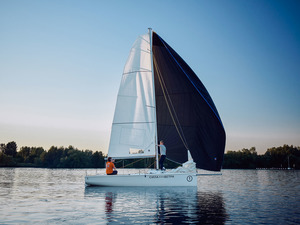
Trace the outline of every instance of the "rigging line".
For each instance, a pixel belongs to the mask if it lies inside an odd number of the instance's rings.
[[[140,158],[142,159],[139,159],[129,164],[124,166],[125,167],[120,167],[123,168],[127,167],[131,165],[144,159],[145,158]]]
[[[178,133],[180,138],[182,141],[184,145],[187,150],[189,149],[187,143],[186,139],[185,139],[183,131],[178,118],[177,116],[173,105],[164,82],[161,77],[160,72],[157,65],[155,57],[153,57],[154,62],[156,66],[155,67],[156,71],[158,75],[159,81],[162,88],[163,94],[169,111],[174,124],[176,129]],[[168,97],[171,105],[173,109],[175,115],[178,122],[176,123],[176,122],[169,104],[167,97]],[[181,132],[180,132],[178,127],[177,124],[178,123],[180,127]],[[166,91],[167,93],[167,94],[165,93]],[[182,132],[183,136],[181,134]]]
[[[158,69],[158,75],[159,81],[161,85],[164,97],[167,104],[167,106],[174,124],[177,131],[186,149],[189,149],[187,143],[186,139],[184,135],[183,131],[178,118],[176,112],[172,103],[172,101],[169,94],[168,93],[166,86],[160,74],[160,72]],[[176,120],[175,121],[174,114],[176,118]],[[170,107],[171,104],[172,108],[172,110]],[[167,93],[167,94],[165,93],[166,91]],[[177,125],[178,123],[179,127]],[[173,113],[172,111],[173,108]],[[167,98],[168,96],[168,100]],[[169,99],[169,103],[168,101]],[[179,129],[180,127],[180,131]],[[170,102],[170,105],[169,104]]]
[[[163,93],[165,98],[167,96],[169,100],[170,104],[172,107],[172,109],[176,118],[177,122],[179,125],[180,130],[183,136],[184,141],[182,142],[184,143],[186,148],[189,149],[188,146],[183,130],[180,124],[179,120],[177,116],[176,111],[173,104],[172,105],[172,101],[167,89],[166,85],[161,75],[161,71],[160,73],[158,66],[155,67],[157,67],[158,75],[160,79],[160,81],[162,88],[164,88],[167,93],[167,95],[164,94],[166,93]],[[176,123],[174,121],[174,123],[176,127]],[[169,109],[170,113],[171,114],[172,114],[170,110]],[[166,101],[167,103],[167,98]],[[157,66],[157,63],[156,64]]]
[[[166,158],[166,159],[172,162],[177,164],[182,165],[182,163],[180,163],[171,159],[167,157]]]
[[[147,167],[147,169],[153,166],[153,164],[157,161],[154,160],[152,164]]]

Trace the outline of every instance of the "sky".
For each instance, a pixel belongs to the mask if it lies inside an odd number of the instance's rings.
[[[117,95],[122,74],[131,46],[139,35],[147,33],[149,26],[157,33],[185,60],[198,76],[205,86],[213,99],[224,125],[227,137],[225,150],[237,151],[246,148],[256,147],[257,153],[262,154],[269,148],[286,144],[300,147],[300,2],[296,0],[231,0],[225,1],[209,0],[162,0],[142,1],[138,0],[116,1],[88,0],[84,1],[68,0],[39,1],[35,0],[0,0],[0,143],[16,142],[19,148],[23,146],[40,146],[47,150],[52,146],[73,146],[79,149],[107,152]]]

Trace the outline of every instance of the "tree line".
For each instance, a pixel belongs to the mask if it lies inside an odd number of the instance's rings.
[[[282,145],[284,146],[269,148],[263,155],[258,155],[256,151],[255,147],[248,149],[244,149],[237,151],[229,151],[224,155],[223,168],[226,169],[244,169],[267,168],[287,168],[300,169],[300,147],[296,147],[287,145]]]
[[[71,146],[66,148],[62,147],[58,147],[52,146],[47,152],[41,147],[21,147],[19,151],[17,151],[17,145],[15,141],[4,144],[0,144],[0,166],[21,167],[34,167],[57,168],[104,168],[104,154],[100,151],[93,152],[90,150],[79,150]]]
[[[79,150],[72,146],[66,147],[57,147],[53,146],[47,151],[40,147],[21,147],[18,152],[17,143],[13,141],[6,144],[0,144],[0,167],[32,167],[55,168],[105,168],[105,155],[100,151],[94,152],[90,150]],[[244,169],[267,168],[289,168],[300,169],[300,147],[296,147],[287,145],[283,145],[283,146],[270,148],[262,155],[257,154],[255,147],[248,149],[244,149],[237,151],[227,151],[224,156],[223,169]],[[127,168],[154,168],[155,159],[127,159],[125,160],[117,160],[115,163],[118,168],[126,167]],[[167,168],[176,168],[178,164],[166,159],[164,166]]]

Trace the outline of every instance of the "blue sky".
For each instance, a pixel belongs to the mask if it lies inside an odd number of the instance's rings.
[[[269,148],[286,144],[300,146],[300,1],[277,1],[247,0],[215,1],[188,0],[184,1],[169,0],[139,1],[28,1],[0,0],[0,144],[15,140],[19,146],[41,146],[47,149],[51,146],[67,146],[72,145],[80,149],[100,150],[106,153],[108,146],[112,119],[122,72],[130,49],[137,36],[147,32],[147,28],[151,27],[171,46],[175,49],[197,74],[208,90],[219,112],[227,134],[226,150],[238,150],[254,146],[259,153],[263,153]]]

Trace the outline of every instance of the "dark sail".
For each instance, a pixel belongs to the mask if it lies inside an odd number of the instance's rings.
[[[182,163],[187,161],[187,149],[189,149],[193,158],[196,163],[197,168],[215,171],[219,171],[222,165],[225,146],[225,131],[216,108],[209,94],[204,86],[197,76],[192,70],[176,52],[159,36],[153,32],[153,58],[154,70],[157,124],[158,134],[158,139],[163,140],[167,148],[167,157],[177,162]]]

